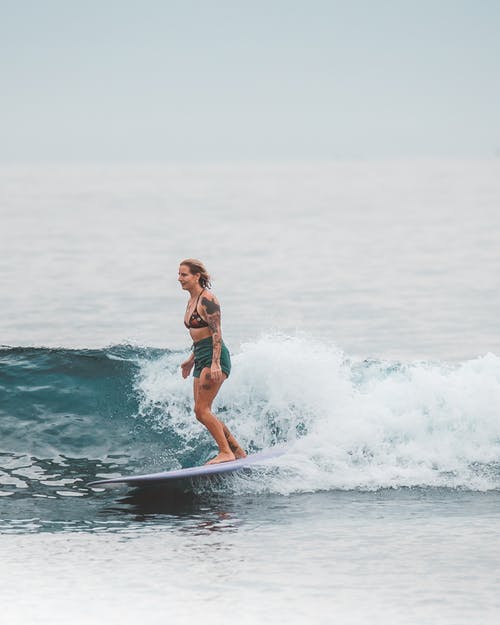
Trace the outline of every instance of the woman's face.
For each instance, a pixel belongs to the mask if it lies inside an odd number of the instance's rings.
[[[186,265],[180,265],[178,275],[178,280],[184,290],[190,290],[196,286],[199,282],[199,278],[200,274],[192,274],[189,267]]]

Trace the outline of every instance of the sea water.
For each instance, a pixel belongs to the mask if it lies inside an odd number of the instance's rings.
[[[500,218],[500,161],[477,162],[321,163],[279,165],[3,166],[0,170],[0,217],[2,314],[0,318],[0,520],[2,623],[30,623],[269,623],[494,624],[499,620],[500,420],[500,301],[497,264]],[[191,344],[182,323],[187,297],[175,280],[180,259],[200,256],[214,275],[214,289],[222,304],[224,337],[232,351],[233,369],[214,406],[249,452],[279,444],[287,453],[254,472],[195,485],[186,493],[90,489],[85,485],[94,479],[205,463],[216,451],[210,438],[193,417],[191,383],[178,372]]]

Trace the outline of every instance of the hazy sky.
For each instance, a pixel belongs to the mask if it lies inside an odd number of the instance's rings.
[[[1,83],[0,106],[0,162],[62,161],[199,161],[422,157],[429,156],[488,157],[500,154],[500,0],[265,0],[22,0],[0,0]]]

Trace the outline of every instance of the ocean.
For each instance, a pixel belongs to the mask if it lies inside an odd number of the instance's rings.
[[[275,624],[494,625],[500,619],[500,358],[498,256],[500,224],[500,159],[485,161],[348,162],[275,164],[7,165],[0,166],[0,285],[3,299],[0,320],[0,525],[2,621],[11,625],[209,623]],[[184,491],[88,488],[93,479],[165,470],[205,463],[215,452],[214,443],[192,415],[192,382],[181,378],[179,368],[191,345],[182,321],[187,297],[176,282],[179,260],[200,257],[213,275],[214,291],[221,300],[224,338],[232,353],[233,369],[214,406],[249,452],[280,445],[286,453],[259,469],[191,485]]]

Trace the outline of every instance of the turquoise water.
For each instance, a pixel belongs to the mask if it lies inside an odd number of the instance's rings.
[[[0,542],[2,550],[1,598],[6,623],[147,623],[174,622],[311,623],[492,624],[498,621],[500,478],[500,304],[496,264],[500,190],[499,161],[467,163],[346,163],[290,166],[1,168],[3,315],[0,320]],[[225,339],[232,351],[233,371],[217,399],[216,409],[250,452],[281,444],[289,450],[268,469],[195,486],[185,493],[88,489],[91,479],[201,464],[213,455],[214,445],[192,415],[191,382],[178,374],[189,343],[181,322],[186,299],[176,283],[177,261],[191,255],[203,257],[216,276],[215,289],[222,302]]]

